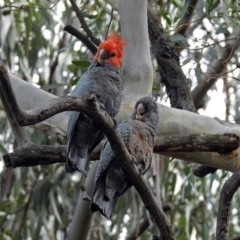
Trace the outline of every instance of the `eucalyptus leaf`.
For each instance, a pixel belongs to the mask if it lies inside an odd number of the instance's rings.
[[[206,10],[208,13],[211,9],[213,5],[214,1],[215,0],[210,0],[206,1]]]
[[[217,43],[215,46],[217,58],[220,59],[222,58],[222,49]]]
[[[83,68],[86,68],[90,66],[91,62],[90,61],[80,60],[73,60],[71,61],[73,65]]]
[[[78,77],[74,78],[71,82],[71,86],[75,86],[80,79],[80,77]]]
[[[200,70],[198,66],[195,68],[195,75],[197,79],[198,84],[201,84],[202,83],[202,79]]]
[[[216,33],[217,34],[221,34],[219,33],[230,35],[230,33],[228,29],[220,26],[217,30]]]
[[[184,38],[185,37],[180,34],[175,34],[170,36],[171,41],[176,42],[181,40],[184,39]]]
[[[190,2],[190,0],[185,0],[183,7],[180,13],[180,19],[182,19],[186,13]]]

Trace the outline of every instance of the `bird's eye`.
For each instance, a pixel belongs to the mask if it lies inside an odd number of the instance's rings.
[[[115,57],[117,55],[115,53],[111,53],[111,57]]]

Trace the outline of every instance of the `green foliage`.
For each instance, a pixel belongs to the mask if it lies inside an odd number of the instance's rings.
[[[89,61],[84,61],[72,60],[72,64],[79,67],[84,68],[86,68],[90,66],[91,62]]]

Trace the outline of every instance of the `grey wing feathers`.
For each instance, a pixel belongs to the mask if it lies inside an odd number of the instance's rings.
[[[87,76],[88,78],[88,74],[86,71],[82,76],[80,80],[78,82],[76,86],[73,90],[71,94],[71,96],[75,96],[84,97],[90,94],[92,89],[92,83],[88,81]],[[80,112],[72,111],[70,114],[68,122],[67,136],[68,142],[68,144],[71,138],[77,121],[80,114]]]
[[[104,215],[108,218],[110,218],[115,207],[118,197],[124,192],[127,187],[127,182],[126,178],[123,174],[119,163],[116,159],[116,157],[112,150],[110,143],[106,141],[103,148],[101,153],[99,165],[95,177],[95,184],[92,195],[91,206],[91,211],[96,211],[98,210]],[[117,128],[122,137],[125,144],[127,145],[130,139],[132,132],[132,128],[128,121],[124,121],[119,124]]]
[[[102,174],[107,168],[115,157],[115,155],[113,151],[112,150],[111,145],[109,141],[106,141],[103,147],[101,152],[99,165],[96,172],[95,179],[95,181],[96,183]],[[118,125],[117,129],[121,135],[125,144],[128,144],[132,132],[132,128],[128,121],[123,121]]]
[[[71,173],[75,171],[77,169],[81,171],[82,169],[85,173],[87,170],[87,163],[89,156],[87,155],[89,155],[86,147],[82,150],[86,152],[84,157],[81,158],[81,153],[80,156],[80,160],[79,157],[79,150],[77,144],[77,137],[80,135],[76,133],[79,130],[76,130],[77,125],[79,118],[81,114],[80,112],[72,111],[70,114],[68,122],[67,139],[68,144],[67,149],[66,171]],[[87,96],[91,93],[92,87],[92,83],[88,81],[88,72],[87,72],[85,73],[84,73],[74,89],[71,94],[71,96],[76,96],[83,97]],[[84,120],[86,120],[84,116],[85,115],[82,115]]]
[[[119,69],[108,64],[100,65],[97,62],[93,61],[87,72],[82,75],[71,95],[74,96],[86,97],[91,93],[95,95],[100,106],[104,110],[109,113],[111,117],[114,117],[118,111],[121,103],[121,83],[119,75]],[[91,152],[96,145],[103,139],[104,133],[93,122],[89,121],[91,119],[79,112],[71,112],[69,120],[67,137],[68,141],[67,159],[66,168],[66,172],[73,172],[76,170],[87,173]],[[78,124],[80,121],[82,125]]]

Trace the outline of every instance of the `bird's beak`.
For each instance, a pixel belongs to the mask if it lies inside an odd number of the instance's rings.
[[[141,102],[138,106],[136,115],[136,119],[141,121],[143,117],[144,113],[145,115],[146,110],[143,104]]]
[[[99,54],[98,61],[101,65],[107,57],[108,59],[108,52],[103,49],[101,49]]]

